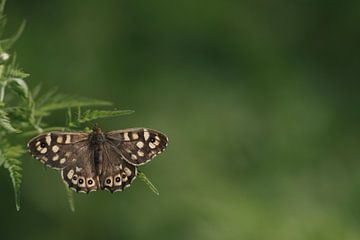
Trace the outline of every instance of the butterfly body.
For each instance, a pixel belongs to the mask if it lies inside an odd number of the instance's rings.
[[[157,131],[143,128],[136,128],[107,132],[102,132],[100,128],[95,127],[91,133],[80,132],[51,132],[39,135],[28,142],[28,149],[33,156],[49,167],[61,170],[61,174],[64,181],[72,190],[79,192],[89,192],[104,189],[112,192],[116,191],[120,191],[129,186],[136,177],[137,173],[137,166],[144,164],[165,150],[168,143],[168,138],[163,134]]]

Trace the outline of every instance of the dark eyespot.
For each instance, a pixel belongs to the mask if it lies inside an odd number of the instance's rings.
[[[121,174],[123,178],[126,178],[127,176],[125,172],[124,172]]]
[[[79,184],[82,184],[84,182],[83,179],[79,179],[78,183],[79,181]]]
[[[110,184],[111,182],[110,178],[109,180],[108,178],[106,181],[107,184]]]
[[[150,142],[154,143],[156,141],[154,137],[152,137],[151,139],[150,137]]]
[[[88,184],[90,185],[94,182],[91,180],[92,179],[88,180]]]
[[[40,145],[42,148],[46,147],[46,145],[43,141]]]
[[[121,180],[121,178],[120,177],[116,177],[115,180],[116,182],[120,182]]]
[[[72,178],[73,180],[77,180],[77,176],[74,175]]]

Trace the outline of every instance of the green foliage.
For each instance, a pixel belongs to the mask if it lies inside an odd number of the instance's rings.
[[[151,190],[157,195],[159,195],[160,194],[158,190],[155,186],[153,183],[152,185],[152,183],[143,172],[138,170],[137,176],[143,181],[145,182],[145,183],[150,189]]]
[[[88,109],[81,113],[81,107],[108,106],[113,104],[111,102],[100,100],[67,95],[58,93],[56,89],[48,91],[44,94],[39,94],[41,90],[41,85],[31,90],[30,90],[25,80],[29,75],[21,70],[17,65],[15,55],[12,55],[7,52],[14,43],[20,36],[24,29],[26,23],[22,23],[17,32],[12,36],[8,38],[3,38],[3,34],[6,23],[6,18],[3,12],[5,3],[4,0],[0,1],[0,166],[8,170],[13,185],[15,196],[16,209],[20,210],[20,188],[22,180],[22,160],[23,155],[26,151],[24,147],[29,137],[47,131],[60,130],[58,131],[83,129],[82,124],[94,121],[102,118],[117,117],[133,113],[131,110],[94,110]],[[49,127],[44,119],[56,110],[67,110],[68,116],[65,126]],[[67,194],[70,207],[73,212],[75,209],[72,191],[67,188]],[[157,190],[141,172],[140,176],[155,193],[158,194]],[[72,107],[78,110],[77,117],[72,121]],[[20,145],[14,144],[20,141]]]
[[[71,211],[74,212],[75,212],[75,206],[73,194],[73,191],[65,185],[65,187],[67,195],[69,206]]]
[[[22,172],[21,162],[19,159],[24,153],[25,151],[22,146],[18,145],[13,146],[5,145],[6,147],[2,150],[4,151],[1,155],[2,161],[0,159],[0,163],[1,162],[3,162],[4,168],[8,169],[13,186],[14,190],[15,196],[16,209],[19,210],[20,208],[20,187],[22,179],[21,171]]]
[[[80,109],[79,109],[77,121],[77,122],[73,124],[79,124],[89,122],[91,122],[101,118],[117,117],[126,115],[131,114],[135,111],[129,110],[116,110],[112,111],[96,110],[88,110],[81,114]]]

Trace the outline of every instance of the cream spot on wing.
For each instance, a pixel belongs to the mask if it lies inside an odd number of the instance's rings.
[[[136,160],[137,160],[137,156],[135,154],[131,154],[131,159]]]
[[[125,131],[124,135],[124,139],[125,141],[129,141],[130,139],[127,131],[126,133]]]
[[[155,139],[159,141],[160,141],[160,140],[159,136],[155,136]]]
[[[45,155],[44,157],[43,155],[42,160],[47,161],[48,161],[48,159]]]
[[[130,176],[132,172],[131,171],[129,168],[125,167],[124,170],[127,176]]]
[[[51,133],[48,133],[48,134],[45,139],[48,146],[50,146],[51,142]]]
[[[122,164],[120,164],[120,169],[123,169]]]
[[[55,154],[56,153],[59,151],[59,147],[56,145],[55,144],[52,148],[52,150]]]
[[[59,155],[55,154],[57,155],[53,156],[52,160],[55,161],[57,161],[59,159]]]
[[[78,181],[78,177],[75,173],[75,175],[73,175],[72,179],[72,183],[76,185]]]
[[[149,138],[150,136],[150,134],[148,131],[144,131],[144,138],[146,142]]]
[[[62,158],[61,160],[60,158],[60,164],[62,164],[66,162],[66,158]]]
[[[157,147],[160,143],[159,141],[155,141],[154,143]]]
[[[124,150],[126,151],[126,152],[131,154],[133,152],[129,149]]]
[[[81,167],[76,167],[76,172],[79,172],[83,169]]]
[[[137,151],[138,156],[143,157],[144,156],[144,152],[143,152],[139,150],[138,153]]]
[[[121,174],[122,180],[123,182],[127,182],[128,180],[127,176],[125,172],[122,172]]]
[[[71,143],[71,135],[67,134],[66,137],[65,144],[67,144]]]
[[[74,174],[74,170],[72,168],[67,174],[67,178],[70,179],[71,179]]]
[[[142,148],[144,145],[145,144],[141,141],[140,141],[136,143],[136,145],[138,148]]]
[[[39,141],[37,141],[35,145],[36,146],[38,146],[42,143]]]
[[[62,136],[58,136],[57,139],[57,143],[62,143],[63,141],[63,137]]]
[[[86,185],[84,177],[79,177],[78,182],[79,187],[85,187],[86,186],[85,183]]]
[[[156,148],[156,145],[155,144],[150,142],[149,145],[150,148],[152,149]]]
[[[93,187],[95,185],[95,181],[91,178],[87,178],[86,181],[87,186],[89,187]]]
[[[69,157],[71,154],[71,152],[66,152],[65,155],[67,157]]]
[[[138,134],[136,133],[132,133],[132,139],[135,140],[139,138]]]
[[[47,152],[47,148],[46,147],[42,149],[41,149],[40,153],[45,154]]]
[[[113,182],[111,177],[107,177],[109,178],[106,178],[104,185],[107,186],[112,187],[112,184]]]
[[[40,146],[39,146],[35,149],[40,152],[43,148]]]
[[[119,174],[115,176],[114,177],[114,185],[116,186],[120,186],[122,183],[120,174]]]

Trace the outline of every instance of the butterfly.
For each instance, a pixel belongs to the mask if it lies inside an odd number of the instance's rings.
[[[137,167],[148,162],[165,150],[168,144],[168,138],[163,134],[157,131],[145,128],[135,128],[106,132],[104,132],[96,125],[90,133],[84,132],[50,132],[42,134],[30,140],[27,146],[30,153],[48,167],[61,170],[61,176],[65,183],[74,191],[86,193],[102,189],[112,192],[121,191],[130,185],[137,175]]]

